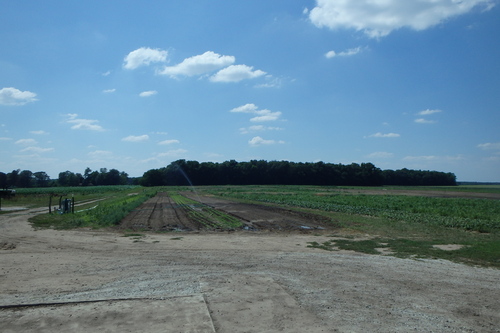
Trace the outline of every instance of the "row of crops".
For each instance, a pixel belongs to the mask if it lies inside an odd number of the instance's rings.
[[[176,205],[185,211],[190,219],[201,224],[206,228],[211,229],[235,229],[243,226],[243,223],[235,217],[206,205],[183,196],[177,192],[171,191],[168,194],[170,198],[174,201]]]
[[[500,230],[500,205],[497,200],[450,198],[435,198],[419,196],[379,195],[347,194],[336,191],[325,192],[311,187],[303,187],[271,188],[248,187],[244,188],[213,188],[211,192],[218,195],[240,199],[251,200],[276,204],[351,214],[381,217],[413,223],[421,223],[484,232],[490,232]]]

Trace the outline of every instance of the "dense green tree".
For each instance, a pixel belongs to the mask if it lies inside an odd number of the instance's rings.
[[[333,164],[321,162],[311,163],[297,163],[285,161],[277,161],[253,160],[246,162],[239,162],[232,160],[221,163],[206,162],[202,163],[195,161],[178,160],[173,162],[165,168],[149,170],[145,173],[140,183],[146,186],[163,185],[242,185],[253,184],[338,185],[372,186],[391,185],[456,185],[454,174],[431,171],[419,171],[404,169],[395,171],[389,170],[382,171],[371,163],[353,163],[349,165]]]
[[[7,174],[6,174],[2,172],[0,172],[0,189],[6,189],[7,187]]]
[[[39,172],[35,172],[33,175],[35,184],[35,187],[46,187],[50,185],[50,178],[46,172],[40,171]]]

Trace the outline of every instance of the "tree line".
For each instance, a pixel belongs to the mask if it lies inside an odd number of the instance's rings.
[[[106,168],[101,168],[99,171],[95,170],[94,171],[87,167],[83,174],[69,171],[60,172],[57,179],[51,179],[47,173],[42,171],[38,172],[33,172],[29,170],[22,170],[18,169],[8,173],[0,172],[0,188],[12,188],[17,187],[21,188],[42,187],[71,186],[89,186],[112,185],[125,185],[131,183],[127,173],[114,169],[107,170]]]
[[[452,173],[433,171],[411,170],[405,168],[398,170],[381,170],[371,163],[353,163],[348,165],[319,162],[311,163],[280,161],[252,160],[248,162],[238,162],[234,160],[226,161],[221,163],[189,161],[182,159],[173,162],[166,167],[146,171],[140,180],[140,184],[144,186],[187,185],[327,185],[350,186],[380,186],[384,185],[429,186],[456,186],[456,176]]]
[[[127,173],[114,169],[101,168],[97,170],[92,170],[87,167],[83,173],[74,173],[70,171],[60,172],[57,179],[51,179],[44,171],[36,172],[18,169],[8,173],[0,172],[0,188],[15,188],[70,186],[90,186],[140,184],[144,186],[227,185],[317,185],[362,186],[401,185],[410,186],[456,186],[456,176],[452,173],[404,169],[396,170],[381,170],[371,163],[353,163],[348,165],[319,162],[300,162],[253,160],[246,162],[239,162],[231,160],[220,163],[216,162],[208,162],[188,161],[181,159],[171,163],[166,167],[148,170],[139,179],[129,178]]]

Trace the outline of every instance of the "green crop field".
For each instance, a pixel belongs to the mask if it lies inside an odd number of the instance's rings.
[[[329,217],[332,222],[343,227],[338,233],[332,234],[332,239],[347,238],[323,243],[312,242],[309,246],[330,250],[338,248],[376,254],[375,248],[389,248],[395,256],[410,257],[440,258],[475,264],[500,267],[500,199],[444,198],[423,196],[362,194],[364,190],[373,190],[373,188],[303,186],[220,186],[201,189],[205,193],[235,200],[281,206],[296,210],[304,210]],[[400,187],[395,189],[409,191],[441,191],[491,193],[498,193],[499,186],[459,186],[450,188],[436,187]],[[434,246],[455,244],[458,249],[453,251],[444,251]],[[366,240],[367,234],[370,239]]]

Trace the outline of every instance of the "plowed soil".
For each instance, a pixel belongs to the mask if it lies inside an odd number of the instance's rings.
[[[120,224],[120,229],[135,230],[166,231],[187,231],[200,230],[204,226],[195,220],[189,218],[186,213],[186,209],[181,206],[176,204],[166,193],[158,193],[158,195],[148,200],[127,216]]]
[[[299,212],[281,208],[262,205],[240,203],[209,196],[204,196],[189,192],[182,192],[183,195],[197,202],[196,209],[203,211],[204,207],[210,207],[234,217],[241,221],[243,225],[238,229],[257,231],[296,231],[305,232],[331,230],[336,227],[328,219],[318,215]],[[190,206],[176,204],[166,193],[159,193],[157,196],[148,200],[129,215],[121,222],[119,228],[123,230],[177,231],[225,230],[223,228],[215,229],[206,227],[206,225],[189,215]]]

